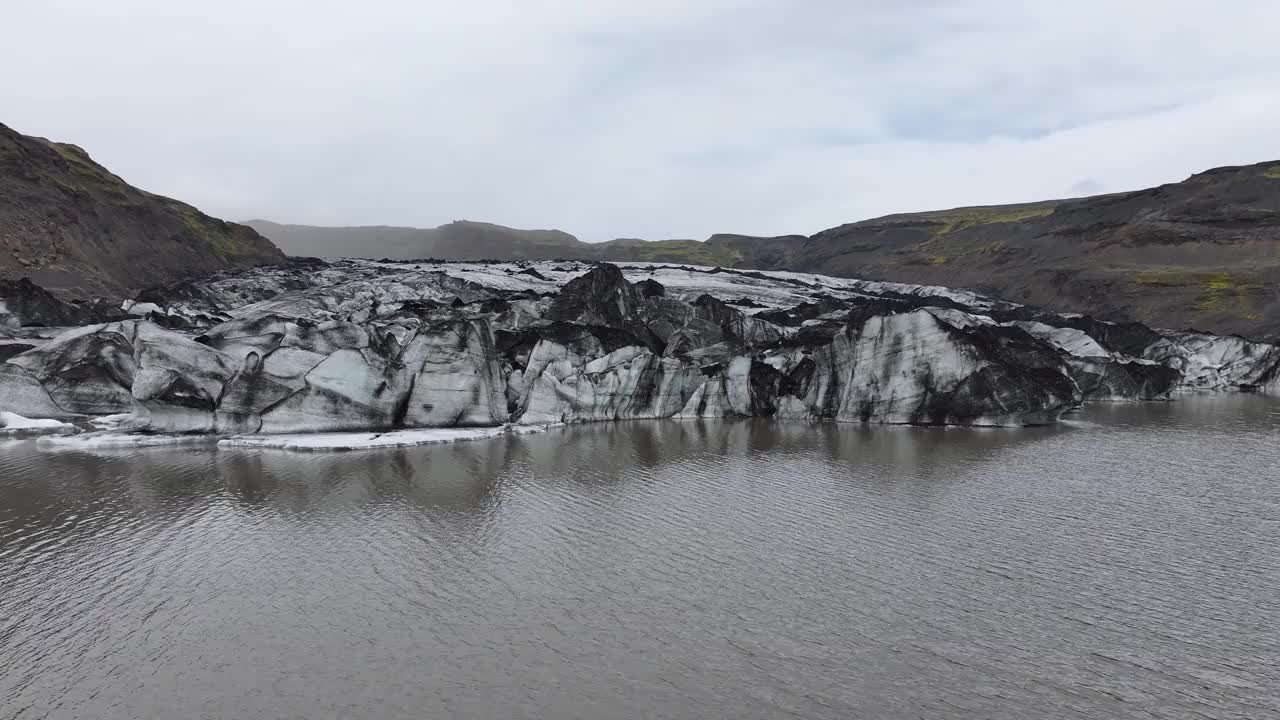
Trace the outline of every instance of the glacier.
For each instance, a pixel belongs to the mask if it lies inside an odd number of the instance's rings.
[[[595,264],[576,262],[464,263],[296,259],[287,264],[222,273],[144,291],[121,307],[118,320],[40,334],[10,327],[4,340],[23,349],[0,362],[0,413],[67,424],[111,418],[88,442],[111,443],[105,435],[218,436],[239,447],[364,447],[492,435],[493,429],[621,419],[759,417],[920,425],[1022,426],[1052,423],[1085,400],[1169,400],[1185,392],[1239,390],[1272,392],[1280,387],[1280,346],[1189,331],[1169,331],[1029,308],[968,291],[833,278],[817,275],[639,263]],[[356,433],[331,440],[299,437],[319,433]],[[420,431],[456,428],[455,436]]]

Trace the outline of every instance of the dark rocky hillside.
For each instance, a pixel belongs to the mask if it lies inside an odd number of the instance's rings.
[[[192,274],[280,262],[286,257],[278,248],[251,228],[209,217],[190,205],[137,189],[92,160],[81,147],[20,134],[0,123],[0,280],[16,281],[27,277],[42,287],[69,298],[125,297],[137,289]]]
[[[1019,302],[1178,329],[1190,327],[1260,337],[1280,336],[1280,161],[1249,166],[1220,168],[1195,175],[1182,182],[1134,192],[1029,204],[970,208],[889,216],[832,228],[783,249],[756,267],[790,269],[872,279],[973,288]]]

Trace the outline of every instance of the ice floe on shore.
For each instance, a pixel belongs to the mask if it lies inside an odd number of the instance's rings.
[[[39,438],[38,443],[41,447],[65,450],[93,450],[162,447],[186,445],[213,445],[217,440],[216,436],[197,434],[121,432],[113,431],[95,431],[65,436],[49,436]]]
[[[77,430],[73,425],[53,419],[33,419],[11,412],[0,410],[0,438],[7,437],[65,433],[73,433]]]
[[[298,451],[343,451],[407,447],[463,441],[489,439],[501,436],[508,433],[507,427],[486,427],[482,428],[442,428],[401,430],[371,433],[355,432],[331,433],[281,434],[277,435],[263,434],[233,436],[219,441],[217,446],[225,448],[265,448]]]

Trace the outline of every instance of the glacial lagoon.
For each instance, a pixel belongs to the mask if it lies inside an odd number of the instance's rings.
[[[194,445],[110,450],[54,449],[31,440],[0,442],[0,718],[751,718],[1280,718],[1280,402],[1259,394],[1188,396],[1175,402],[1092,404],[1055,426],[1017,429],[912,428],[758,420],[643,421],[576,425],[541,433],[405,449],[314,454]]]

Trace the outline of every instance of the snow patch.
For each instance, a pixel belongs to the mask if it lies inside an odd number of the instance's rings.
[[[150,313],[165,314],[165,312],[160,306],[155,303],[149,302],[139,302],[131,300],[126,300],[121,303],[121,310],[129,315],[143,317]]]

